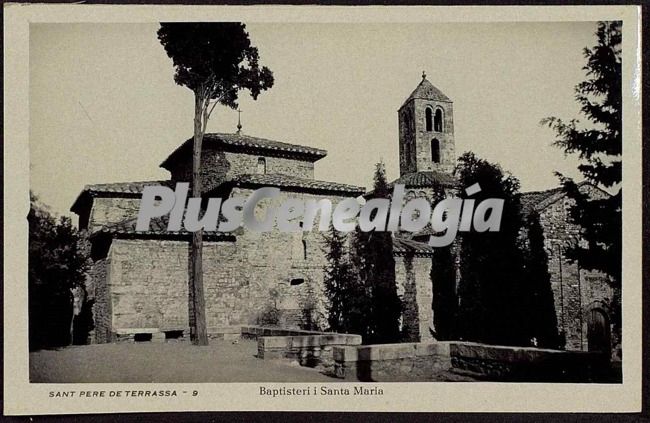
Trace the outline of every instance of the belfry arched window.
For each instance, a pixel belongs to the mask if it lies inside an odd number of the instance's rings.
[[[425,113],[425,119],[426,131],[430,132],[433,128],[433,116],[432,109],[428,107],[427,106]]]
[[[438,140],[434,138],[431,142],[431,160],[435,163],[440,163],[440,144]]]
[[[265,158],[258,158],[257,167],[257,174],[266,174],[266,162]]]
[[[437,132],[443,132],[443,111],[439,108],[435,110],[434,125],[434,130]]]

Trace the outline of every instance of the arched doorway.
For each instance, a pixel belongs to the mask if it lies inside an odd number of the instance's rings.
[[[611,344],[610,321],[606,312],[599,308],[593,308],[588,311],[587,318],[587,331],[588,351],[601,351],[609,354],[611,350]]]

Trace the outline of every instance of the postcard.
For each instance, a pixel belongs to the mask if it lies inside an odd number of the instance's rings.
[[[641,405],[641,183],[640,8],[636,6],[424,7],[54,5],[6,4],[5,9],[4,414],[19,415],[171,411],[360,411],[639,412]]]

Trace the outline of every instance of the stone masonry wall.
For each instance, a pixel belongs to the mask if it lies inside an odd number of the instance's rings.
[[[434,170],[444,172],[451,173],[456,165],[455,147],[453,121],[453,103],[430,101],[431,100],[414,99],[414,115],[417,123],[415,136],[417,146],[416,150],[417,170],[422,171]],[[433,113],[438,108],[443,109],[443,132],[430,131],[426,131],[425,119],[426,107],[432,108]],[[440,147],[440,164],[433,163],[431,159],[431,140],[435,138],[438,139]]]
[[[330,333],[321,333],[319,334],[279,336],[266,336],[258,337],[258,352],[257,357],[263,359],[287,359],[295,361],[301,366],[310,367],[318,367],[323,370],[334,371],[334,364],[332,351],[334,346],[361,345],[362,339],[361,335]]]
[[[336,376],[343,379],[375,382],[432,381],[458,380],[458,375],[469,372],[473,376],[473,380],[535,382],[596,382],[608,380],[608,361],[603,353],[574,352],[543,349],[490,345],[466,342],[448,341],[442,342],[411,343],[357,346],[333,346],[334,367]]]
[[[204,285],[208,330],[218,331],[228,327],[245,324],[274,324],[288,327],[314,329],[323,326],[326,318],[323,290],[323,269],[325,261],[323,232],[307,232],[282,233],[277,230],[261,233],[246,230],[235,242],[206,242],[203,249]],[[177,330],[186,329],[188,312],[187,293],[188,244],[184,241],[126,239],[114,239],[111,249],[108,284],[113,312],[112,325],[114,333],[126,329],[146,329]],[[289,197],[321,198],[310,194],[282,192],[282,200]],[[234,189],[232,196],[247,196],[251,190]],[[258,214],[265,214],[269,204],[262,202],[258,207]]]
[[[89,220],[89,231],[91,232],[109,224],[117,223],[129,219],[133,219],[137,218],[140,202],[140,198],[131,198],[95,197],[93,203]]]
[[[578,241],[579,237],[579,228],[570,221],[569,211],[572,203],[567,197],[563,197],[549,205],[540,212],[540,221],[544,234],[544,245],[548,258],[548,266],[553,294],[559,331],[564,332],[566,341],[566,349],[573,350],[582,350],[587,348],[587,339],[586,316],[590,306],[603,302],[609,304],[613,294],[605,276],[598,273],[580,269],[579,263],[568,261],[565,252],[568,246]],[[604,194],[597,189],[587,186],[593,198],[598,198]]]
[[[324,266],[326,265],[324,233],[317,230],[321,215],[317,215],[312,232],[297,231],[290,233],[283,233],[276,229],[268,232],[255,232],[247,229],[237,239],[237,245],[245,252],[247,265],[254,276],[250,279],[254,287],[251,292],[260,310],[260,324],[279,324],[289,328],[322,329],[326,323],[326,308],[324,291]],[[324,197],[313,194],[283,191],[277,200],[266,199],[258,203],[256,214],[259,220],[265,216],[270,207],[276,208],[287,199],[318,200],[322,198],[329,198],[335,206],[343,197]],[[231,195],[247,197],[253,190],[236,188]],[[274,315],[279,317],[279,321],[272,321]],[[271,321],[263,320],[270,317]]]
[[[203,152],[202,156],[201,171],[204,191],[208,191],[216,187],[224,181],[242,174],[253,174],[258,173],[257,167],[259,158],[264,158],[266,162],[266,173],[271,174],[275,173],[289,175],[309,179],[314,179],[314,162],[280,157],[228,152],[209,149]],[[172,179],[178,181],[189,181],[191,177],[191,160],[186,162],[178,163],[171,173]]]
[[[433,170],[450,173],[452,172],[456,164],[453,118],[453,103],[419,99],[414,99],[401,109],[399,115],[400,149],[400,175],[418,171],[428,171]],[[433,113],[439,108],[443,111],[443,131],[426,131],[426,111],[430,107]],[[434,138],[439,141],[440,151],[440,163],[432,163],[431,142]],[[414,119],[409,129],[404,118],[404,113],[409,113]]]
[[[132,240],[114,239],[110,253],[110,275],[108,282],[111,295],[113,331],[117,333],[125,329],[152,328],[178,330],[187,328],[188,308],[187,285],[188,264],[187,260],[188,252],[187,243],[178,241]],[[204,246],[204,264],[209,261],[209,245]]]
[[[94,325],[91,335],[91,342],[98,343],[105,343],[111,341],[111,317],[110,296],[107,283],[106,283],[108,276],[107,270],[110,265],[105,258],[93,263],[88,275],[89,283],[87,287],[88,290],[89,300],[93,300],[92,312]]]

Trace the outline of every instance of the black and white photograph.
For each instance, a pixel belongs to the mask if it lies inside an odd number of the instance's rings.
[[[640,293],[640,235],[629,234],[641,209],[639,189],[641,140],[636,126],[639,105],[633,73],[638,26],[634,7],[605,19],[439,20],[433,8],[421,8],[423,19],[330,19],[267,19],[217,8],[203,19],[158,17],[145,19],[48,22],[39,17],[28,24],[28,52],[24,52],[27,167],[20,170],[29,204],[17,211],[25,238],[17,311],[22,309],[21,375],[61,412],[76,399],[105,411],[109,401],[187,404],[187,409],[211,409],[210,385],[246,402],[287,401],[290,409],[308,409],[307,401],[387,402],[397,389],[478,389],[512,393],[519,389],[610,389],[617,394],[638,388],[634,365],[639,367],[640,301],[631,300]],[[30,407],[11,408],[20,415]]]

